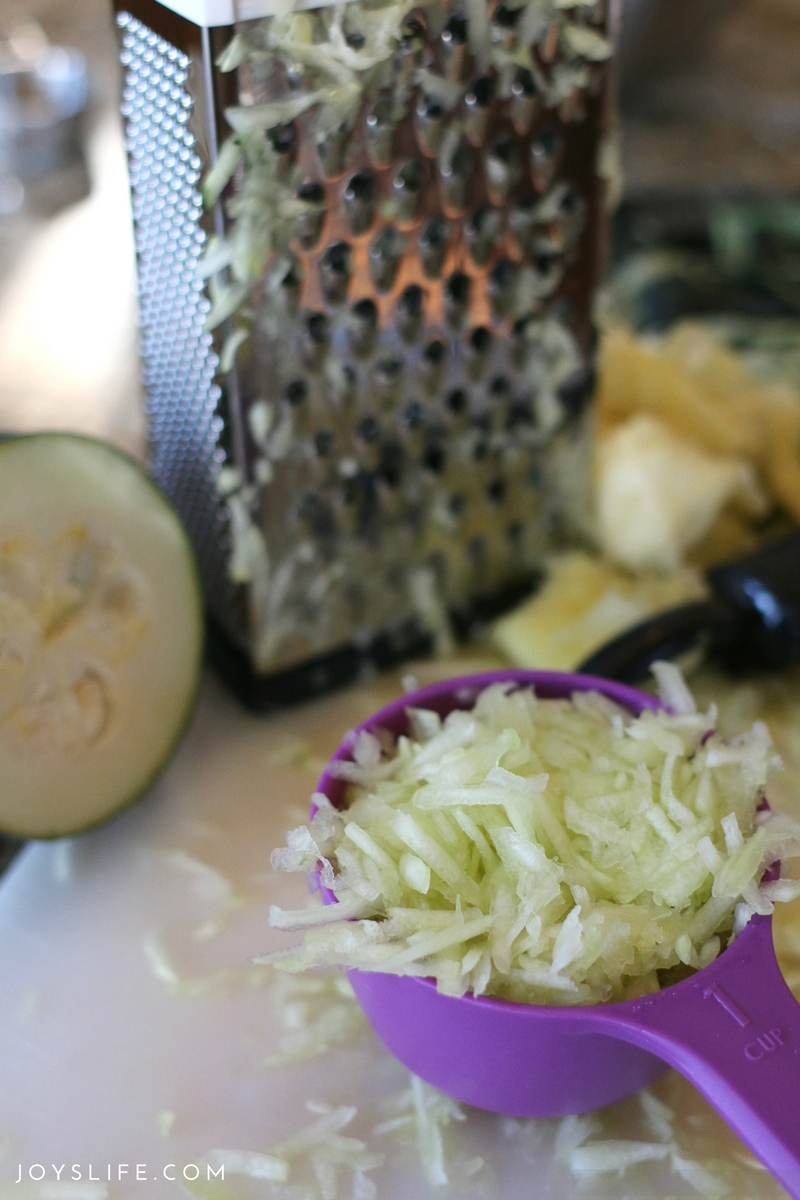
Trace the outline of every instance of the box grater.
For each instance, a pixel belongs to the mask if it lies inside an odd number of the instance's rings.
[[[154,474],[181,512],[196,546],[207,602],[212,657],[245,700],[259,708],[313,694],[378,666],[439,646],[493,616],[533,588],[545,552],[586,535],[590,417],[595,341],[591,304],[603,254],[605,211],[613,185],[609,101],[616,0],[437,0],[422,6],[361,0],[311,7],[303,0],[115,0],[124,74],[123,102],[138,262],[141,338]]]

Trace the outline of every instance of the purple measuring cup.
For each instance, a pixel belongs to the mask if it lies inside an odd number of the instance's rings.
[[[431,980],[350,970],[349,977],[368,1020],[387,1047],[416,1074],[449,1095],[476,1107],[516,1116],[540,1117],[582,1112],[618,1101],[652,1082],[671,1064],[691,1081],[796,1200],[800,1198],[800,1008],[782,977],[774,954],[770,918],[755,916],[729,949],[697,974],[656,994],[626,1002],[570,1008],[521,1004],[471,995],[455,998],[440,994]],[[431,708],[443,715],[457,708],[469,709],[484,687],[504,680],[532,687],[543,698],[567,698],[573,691],[595,689],[635,713],[660,707],[655,697],[603,679],[566,673],[506,670],[445,681],[407,695],[370,717],[357,731],[384,728],[397,735],[408,731],[407,707]],[[325,771],[317,789],[341,806],[346,784]],[[350,759],[354,737],[349,736],[331,760]],[[335,903],[334,894],[322,888],[324,902]]]

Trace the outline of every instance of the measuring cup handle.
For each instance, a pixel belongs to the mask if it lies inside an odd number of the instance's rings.
[[[648,1049],[672,1065],[690,1080],[795,1199],[800,1198],[800,1007],[784,981],[774,953],[770,917],[754,917],[735,943],[696,977],[640,1001],[618,1006],[628,1011],[617,1024],[617,1035]]]

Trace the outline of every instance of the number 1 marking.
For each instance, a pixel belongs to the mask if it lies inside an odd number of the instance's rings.
[[[722,1007],[736,1022],[741,1028],[748,1025],[752,1022],[723,991],[717,984],[713,984],[704,990],[702,994],[704,1000],[712,996]]]

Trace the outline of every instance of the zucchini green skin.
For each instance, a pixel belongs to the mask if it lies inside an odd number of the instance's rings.
[[[47,841],[57,839],[98,828],[128,809],[145,795],[166,770],[186,732],[195,710],[203,673],[205,641],[203,592],[194,548],[177,510],[142,464],[125,451],[107,442],[77,433],[54,431],[0,435],[0,478],[7,459],[23,446],[35,448],[38,443],[45,446],[57,443],[68,446],[72,443],[91,449],[92,454],[105,455],[124,464],[149,491],[168,518],[180,538],[191,583],[192,610],[186,612],[186,617],[196,628],[196,648],[187,675],[187,683],[182,711],[176,716],[174,733],[151,771],[142,780],[137,780],[130,795],[93,820],[75,825],[68,822],[48,830],[32,831],[4,820],[0,811],[0,834],[11,838]]]

